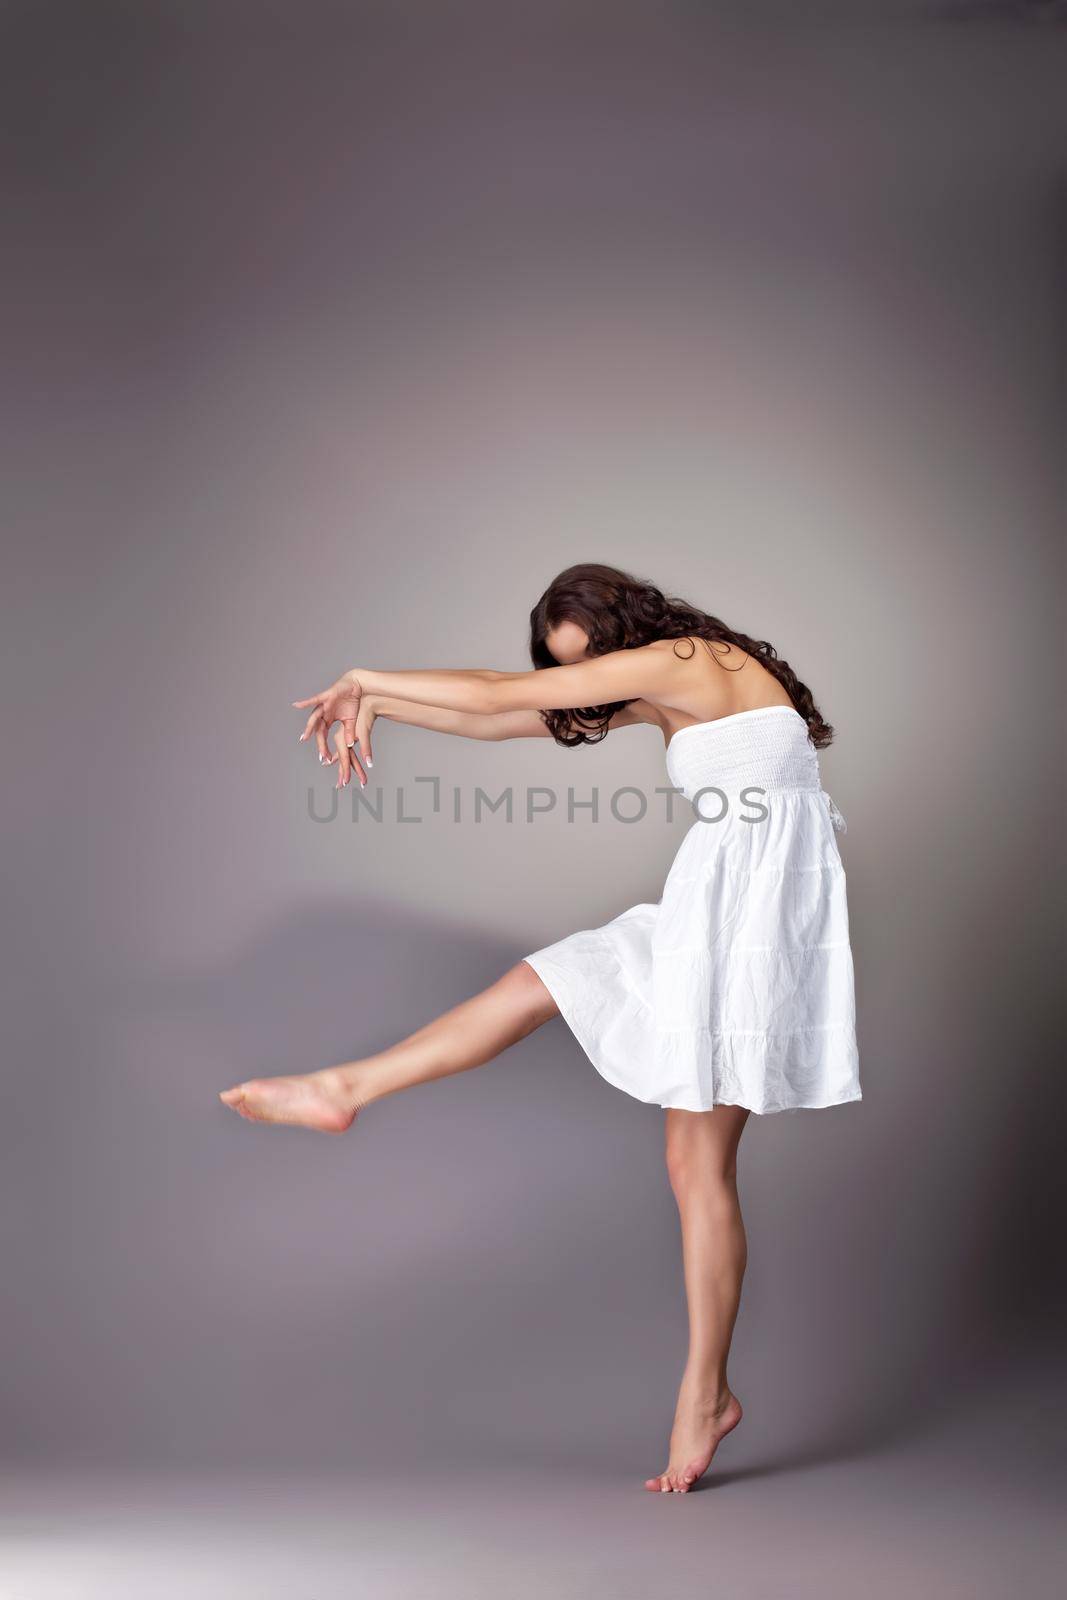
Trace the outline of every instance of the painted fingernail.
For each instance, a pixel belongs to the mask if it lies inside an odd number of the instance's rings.
[[[366,759],[366,764],[368,768],[373,768],[373,759],[368,755]]]

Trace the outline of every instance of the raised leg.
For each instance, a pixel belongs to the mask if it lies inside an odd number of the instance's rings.
[[[741,1406],[727,1384],[727,1363],[747,1259],[747,1244],[737,1190],[737,1149],[749,1112],[739,1106],[721,1106],[700,1113],[671,1109],[666,1112],[666,1160],[681,1219],[684,1275],[689,1317],[689,1352],[680,1388],[666,1470],[645,1482],[647,1489],[658,1492],[686,1492],[708,1468],[720,1440],[741,1421]]]
[[[326,1132],[344,1133],[367,1104],[406,1088],[482,1065],[556,1015],[558,1007],[537,973],[521,961],[487,989],[460,1004],[391,1047],[375,1055],[305,1075],[249,1080],[221,1093],[219,1098],[249,1120],[303,1126]]]

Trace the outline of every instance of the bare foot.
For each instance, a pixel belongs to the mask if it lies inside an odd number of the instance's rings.
[[[719,1394],[708,1394],[688,1385],[683,1378],[670,1443],[669,1464],[659,1476],[645,1480],[646,1489],[653,1492],[687,1492],[707,1470],[722,1438],[736,1427],[742,1417],[742,1408],[735,1396],[728,1389]]]
[[[331,1133],[342,1133],[350,1127],[361,1108],[335,1069],[327,1069],[302,1076],[283,1076],[248,1080],[220,1093],[219,1098],[249,1121],[294,1125]]]

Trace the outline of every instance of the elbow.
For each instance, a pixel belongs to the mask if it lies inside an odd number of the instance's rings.
[[[503,683],[496,681],[489,681],[481,685],[476,710],[481,713],[488,715],[496,715],[510,708],[507,703],[506,694]]]
[[[494,716],[504,713],[540,709],[540,701],[535,689],[531,684],[534,674],[501,674],[482,680],[478,687],[477,703],[472,709]]]

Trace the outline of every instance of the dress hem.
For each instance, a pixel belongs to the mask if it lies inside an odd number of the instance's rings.
[[[790,1111],[826,1109],[863,1100],[862,1092],[858,1085],[846,1093],[822,1100],[751,1104],[739,1099],[713,1099],[709,1102],[692,1103],[692,1097],[662,1101],[655,1096],[640,1095],[624,1083],[605,1066],[588,1040],[590,1036],[578,1022],[561,970],[535,952],[522,958],[541,979],[558,1007],[561,1016],[585,1055],[600,1076],[614,1087],[640,1103],[656,1105],[663,1109],[679,1109],[697,1112],[709,1111],[719,1105],[733,1105],[759,1116],[772,1115]]]

